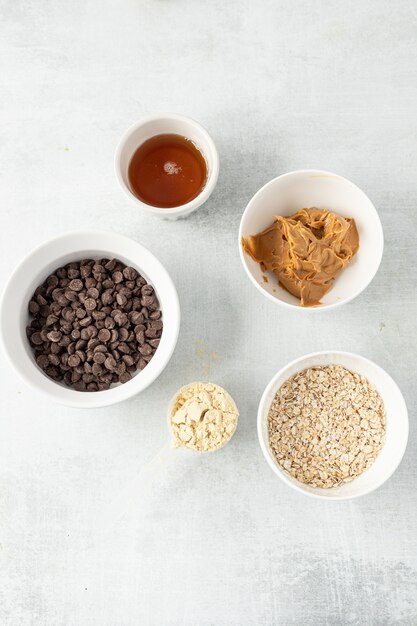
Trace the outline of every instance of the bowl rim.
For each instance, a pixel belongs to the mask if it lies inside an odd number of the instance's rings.
[[[56,403],[70,407],[90,409],[113,405],[128,399],[143,391],[153,383],[158,378],[169,362],[175,349],[179,334],[181,317],[179,300],[175,285],[172,279],[164,266],[150,250],[133,239],[111,231],[86,229],[77,231],[65,231],[41,243],[24,256],[11,273],[0,295],[0,346],[14,370],[27,386]],[[15,357],[4,337],[6,308],[5,301],[16,277],[30,260],[34,256],[61,242],[78,238],[99,238],[104,236],[116,241],[120,244],[134,245],[136,249],[151,261],[165,281],[169,291],[170,303],[170,318],[172,322],[169,341],[166,345],[164,355],[154,372],[152,377],[145,384],[139,385],[140,372],[125,384],[105,390],[92,393],[78,392],[66,386],[61,386],[64,391],[62,398],[59,394],[53,394],[47,389],[40,386],[19,366]],[[147,275],[148,271],[141,268],[139,264],[127,253],[126,258]],[[148,278],[158,292],[158,286],[152,277]],[[51,384],[59,386],[55,381],[47,379]],[[115,394],[111,392],[116,390],[124,390]],[[51,255],[51,261],[55,258],[60,256]]]
[[[180,215],[191,213],[207,201],[216,186],[219,174],[219,157],[217,149],[214,142],[209,133],[204,126],[194,119],[190,117],[178,114],[166,112],[147,116],[129,126],[122,135],[117,145],[114,157],[114,168],[116,177],[119,185],[127,197],[142,209],[150,213],[158,216],[173,217]],[[182,122],[197,127],[204,136],[209,148],[213,162],[211,171],[209,171],[206,183],[202,190],[194,199],[180,206],[167,208],[157,207],[148,204],[142,201],[128,188],[123,179],[120,166],[121,154],[127,141],[132,134],[141,127],[150,122],[160,120],[170,120]]]
[[[347,178],[343,176],[325,170],[311,169],[298,169],[282,174],[272,179],[263,185],[250,199],[245,208],[240,221],[238,238],[239,254],[242,264],[247,275],[252,283],[257,289],[261,293],[271,301],[288,309],[312,313],[327,311],[337,308],[352,301],[362,293],[370,284],[378,272],[383,257],[384,247],[384,236],[382,224],[377,210],[367,194],[359,187]],[[308,307],[303,307],[298,304],[293,304],[282,300],[271,294],[262,287],[253,277],[247,265],[244,251],[241,242],[243,234],[243,224],[246,217],[249,213],[254,202],[267,188],[273,185],[279,180],[296,175],[312,175],[337,178],[342,179],[366,196],[371,206],[370,208],[376,219],[378,226],[378,237],[380,245],[379,256],[377,264],[374,272],[354,294],[339,301],[331,304]]]
[[[265,460],[274,473],[286,484],[298,492],[312,498],[330,501],[352,500],[366,495],[374,491],[383,485],[395,472],[399,466],[404,456],[407,447],[409,434],[409,419],[407,406],[401,390],[395,381],[387,371],[373,361],[359,354],[351,352],[338,350],[324,350],[303,355],[291,361],[278,370],[265,387],[258,405],[257,418],[257,429],[258,441]],[[396,462],[391,470],[373,485],[359,493],[351,495],[327,495],[326,490],[322,489],[323,493],[318,493],[306,490],[299,481],[291,480],[284,471],[279,469],[277,465],[272,461],[269,449],[268,441],[265,441],[262,432],[262,428],[264,420],[267,397],[276,384],[276,381],[289,369],[309,359],[321,357],[325,355],[340,355],[353,358],[369,364],[374,368],[390,379],[399,392],[399,399],[405,420],[404,444]],[[301,367],[299,371],[303,371]]]

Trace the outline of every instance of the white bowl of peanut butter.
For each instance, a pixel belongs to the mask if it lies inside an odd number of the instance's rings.
[[[378,269],[383,255],[383,230],[377,211],[366,194],[346,178],[321,170],[299,170],[277,177],[260,189],[249,202],[242,216],[239,233],[239,247],[241,259],[246,272],[257,289],[271,300],[285,306],[308,310],[326,310],[345,304],[360,294],[370,284]]]

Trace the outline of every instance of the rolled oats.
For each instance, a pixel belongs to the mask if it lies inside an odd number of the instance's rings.
[[[296,374],[286,381],[277,392],[269,410],[268,423],[269,445],[279,465],[294,478],[313,487],[330,488],[350,481],[361,474],[372,465],[384,444],[386,425],[386,417],[383,401],[377,390],[366,378],[339,365],[310,368]]]

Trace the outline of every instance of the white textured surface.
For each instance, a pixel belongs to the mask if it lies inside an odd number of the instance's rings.
[[[1,2],[0,61],[1,283],[28,249],[65,228],[100,226],[130,235],[151,248],[169,268],[180,294],[184,320],[176,353],[161,378],[142,395],[116,407],[88,412],[55,407],[26,389],[5,363],[1,361],[0,482],[0,624],[7,626],[183,626],[415,625],[417,621],[416,317],[416,117],[417,17],[414,2],[249,1],[136,0],[113,2]],[[255,433],[256,406],[264,386],[279,367],[300,354],[325,348],[356,350],[385,367],[401,386],[410,410],[411,438],[404,461],[392,479],[377,492],[351,503],[316,502],[292,492],[273,475],[261,456]],[[348,176],[368,193],[380,212],[386,236],[385,256],[376,279],[363,295],[342,309],[310,318],[275,307],[254,290],[241,268],[236,243],[239,218],[249,198],[262,184],[279,173],[302,167],[323,168]],[[163,223],[138,214],[118,188],[113,174],[113,153],[121,133],[140,116],[167,109],[193,116],[207,126],[218,146],[222,163],[218,186],[208,204],[185,221]],[[231,444],[213,455],[168,454],[134,479],[167,441],[165,413],[168,400],[178,386],[197,378],[209,378],[231,391],[241,411],[241,423]],[[111,525],[101,523],[112,501],[127,501]]]

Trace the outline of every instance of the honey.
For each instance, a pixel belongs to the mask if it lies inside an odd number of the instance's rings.
[[[153,137],[144,142],[135,152],[130,162],[128,170],[128,179],[132,193],[145,203],[160,208],[174,208],[185,204],[197,197],[205,185],[207,177],[207,165],[203,154],[193,142],[185,137],[175,134],[162,134]]]

